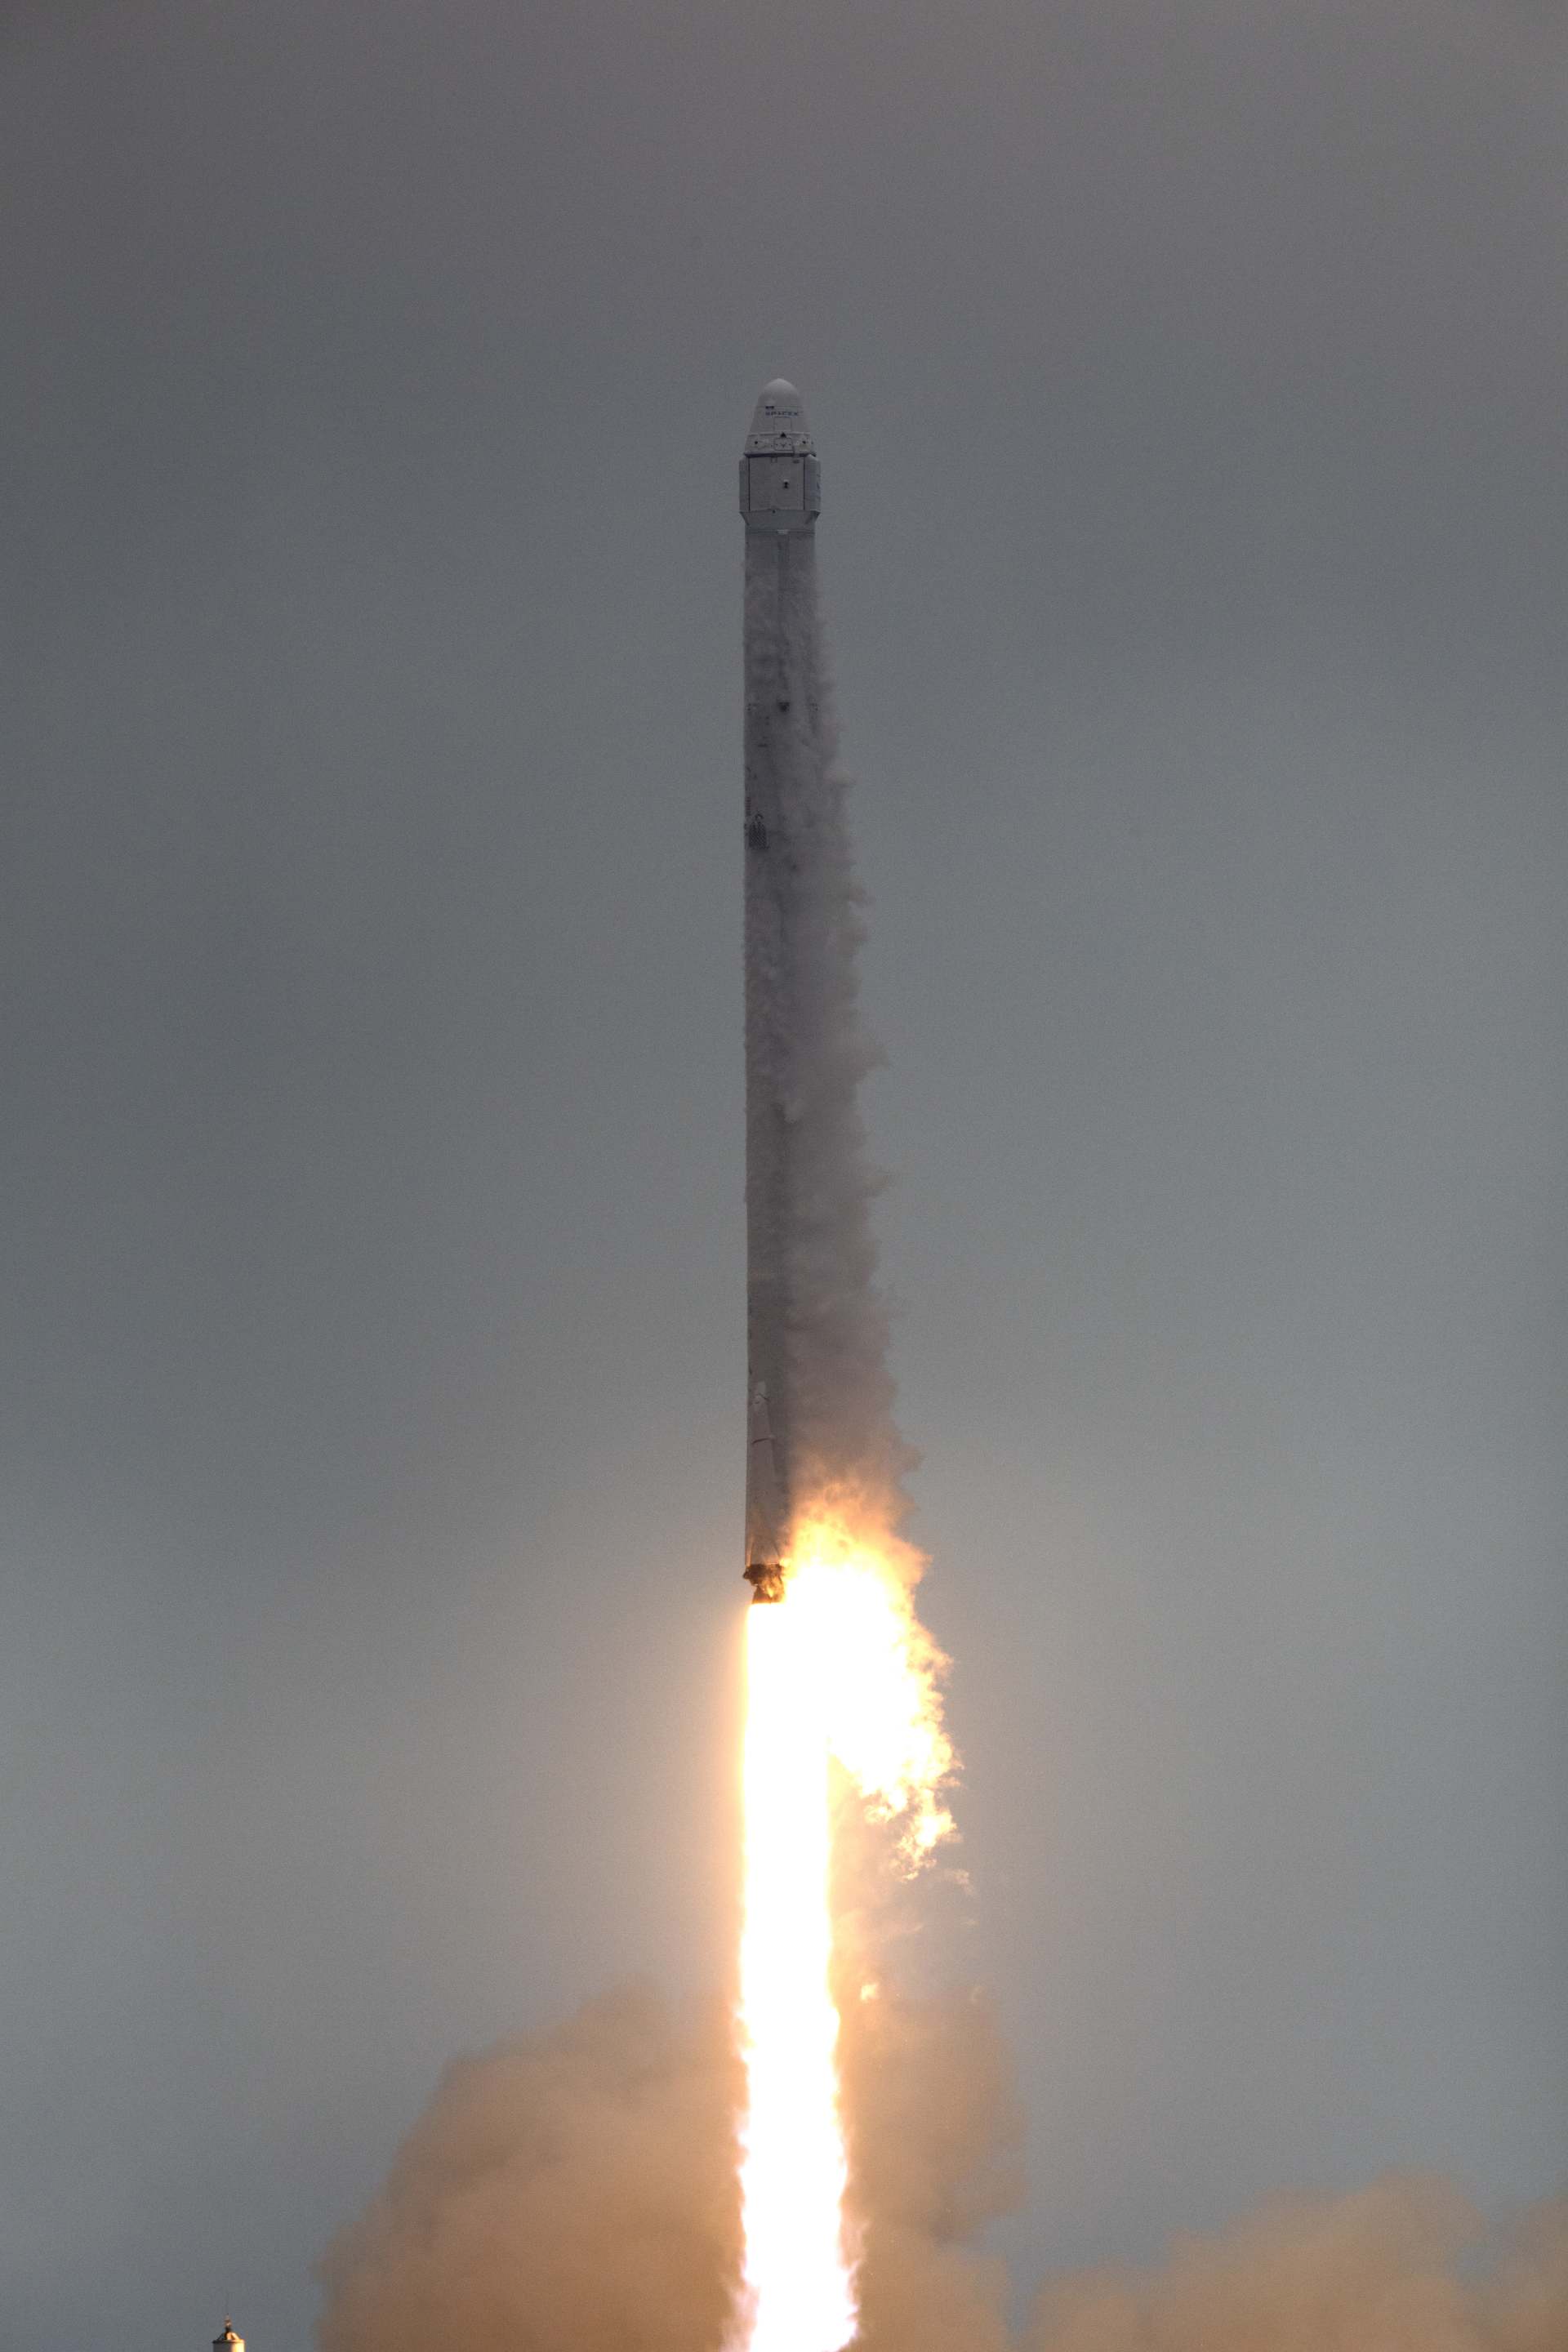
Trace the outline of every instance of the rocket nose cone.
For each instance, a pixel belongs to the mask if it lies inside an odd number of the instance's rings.
[[[796,387],[780,376],[763,387],[755,404],[745,447],[749,453],[785,450],[811,452],[813,446],[802,398]]]

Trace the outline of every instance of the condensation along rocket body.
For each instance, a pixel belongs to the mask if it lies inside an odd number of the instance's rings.
[[[782,1599],[795,1532],[816,1513],[893,1527],[904,1508],[899,1481],[910,1460],[892,1420],[886,1308],[876,1283],[869,1206],[879,1181],[868,1160],[858,1088],[879,1055],[859,1017],[856,961],[863,933],[862,895],[856,877],[818,611],[815,531],[820,503],[820,471],[798,392],[780,378],[761,393],[741,460],[740,499],[744,524],[744,785],[746,1164],[748,1277],[748,1423],[745,1572],[761,1601]]]
[[[745,520],[745,1336],[748,1443],[745,1446],[745,1570],[758,1601],[781,1601],[799,1475],[799,1053],[802,1049],[802,822],[824,759],[816,603],[816,522],[820,506],[820,471],[798,391],[781,377],[760,392],[741,461],[741,514]]]
[[[800,1124],[802,821],[823,756],[817,655],[815,526],[820,506],[819,469],[798,393],[781,378],[759,395],[740,466],[740,505],[744,522],[744,887],[748,1381],[745,1573],[759,1601],[782,1599],[798,1473],[800,1308],[797,1259],[800,1217]]]

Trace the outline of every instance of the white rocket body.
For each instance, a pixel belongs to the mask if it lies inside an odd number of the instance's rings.
[[[893,1423],[886,1307],[877,1285],[869,1207],[879,1180],[868,1161],[858,1089],[879,1055],[860,1020],[856,964],[863,932],[863,898],[855,870],[818,609],[815,528],[821,503],[819,466],[798,392],[780,378],[759,396],[741,461],[740,499],[744,525],[744,788],[746,1165],[748,1277],[748,1401],[745,1572],[760,1601],[782,1599],[795,1529],[815,1508],[891,1528],[905,1508],[900,1482],[910,1458]]]
[[[798,392],[780,378],[759,396],[741,461],[740,495],[744,528],[744,760],[746,1179],[748,1273],[748,1419],[745,1571],[760,1601],[782,1599],[795,1528],[814,1501],[879,1499],[889,1508],[906,1459],[891,1421],[886,1318],[876,1285],[868,1205],[876,1182],[868,1166],[857,1089],[876,1055],[860,1025],[854,962],[863,929],[818,617],[815,528],[820,507],[820,470]]]
[[[792,1086],[798,950],[796,936],[798,780],[816,754],[815,523],[820,504],[819,470],[799,395],[781,378],[760,394],[740,464],[740,501],[745,524],[743,656],[745,700],[744,732],[746,1179],[748,1293],[748,1412],[745,1570],[759,1601],[781,1598],[795,1503],[795,1288],[791,1260],[795,1222]]]

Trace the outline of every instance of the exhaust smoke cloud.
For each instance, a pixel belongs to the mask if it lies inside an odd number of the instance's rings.
[[[988,2006],[968,1996],[923,2004],[889,1997],[845,2007],[840,2067],[853,2169],[852,2210],[862,2236],[860,2343],[867,2352],[1560,2352],[1568,2339],[1568,2200],[1542,2205],[1491,2228],[1455,2185],[1433,2175],[1391,2175],[1349,2196],[1276,2200],[1229,2229],[1178,2241],[1154,2267],[1088,2273],[1048,2282],[1016,2336],[1008,2326],[1004,2271],[977,2246],[986,2222],[1015,2202],[1019,2128],[1009,2065]],[[725,2339],[741,2249],[733,2173],[733,2108],[740,2089],[729,2021],[719,2003],[682,2016],[647,1990],[595,2001],[561,2029],[451,2067],[364,2215],[340,2236],[325,2259],[321,2352],[716,2352]]]

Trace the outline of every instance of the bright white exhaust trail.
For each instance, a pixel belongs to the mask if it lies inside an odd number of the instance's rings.
[[[746,1617],[747,1706],[743,1771],[745,1859],[740,1997],[749,2107],[742,2127],[743,2337],[754,2352],[838,2352],[855,2332],[852,2270],[844,2247],[842,2207],[847,2168],[839,2113],[836,2058],[839,2022],[831,1992],[830,1831],[827,1726],[806,1616],[788,1605],[752,1607]]]

